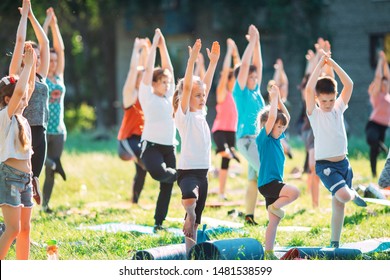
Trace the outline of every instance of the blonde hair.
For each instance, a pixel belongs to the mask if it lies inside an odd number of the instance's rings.
[[[7,97],[11,98],[15,89],[16,84],[19,78],[16,76],[7,76],[3,78],[2,78],[0,82],[0,108],[3,108],[7,106],[7,104],[5,101],[5,97]],[[24,151],[28,150],[31,144],[26,134],[24,126],[23,126],[19,115],[15,114],[15,118],[17,122],[19,133],[18,132],[18,137]]]
[[[172,100],[173,110],[173,116],[174,118],[179,105],[179,102],[181,98],[183,91],[184,82],[184,78],[182,78],[178,81],[173,97],[173,102]],[[193,80],[192,83],[194,84],[198,84],[199,86],[203,86],[203,82],[201,80],[199,76],[193,76]]]

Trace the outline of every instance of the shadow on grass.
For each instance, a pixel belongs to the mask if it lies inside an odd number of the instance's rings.
[[[365,209],[359,212],[355,212],[354,214],[350,216],[346,216],[344,220],[344,226],[347,225],[355,225],[359,224],[364,220],[365,220],[370,217],[375,217],[379,215],[382,215],[390,213],[390,207],[387,206],[382,209],[383,210],[376,211],[372,211]]]

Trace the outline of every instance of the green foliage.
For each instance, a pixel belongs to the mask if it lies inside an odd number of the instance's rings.
[[[65,111],[64,118],[66,126],[69,131],[83,131],[90,130],[94,127],[96,119],[94,108],[84,102],[79,105],[73,106],[69,106]]]

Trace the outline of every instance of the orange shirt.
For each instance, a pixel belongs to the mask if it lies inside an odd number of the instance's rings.
[[[121,127],[120,127],[117,139],[119,140],[123,140],[132,136],[133,135],[137,135],[141,137],[144,126],[144,114],[138,99],[136,103],[127,109],[125,109],[125,112],[122,121]]]

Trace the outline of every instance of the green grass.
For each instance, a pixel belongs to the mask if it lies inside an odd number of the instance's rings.
[[[182,242],[180,238],[165,232],[158,237],[133,233],[108,233],[100,231],[79,230],[80,226],[94,225],[112,222],[133,223],[152,226],[155,202],[158,194],[158,184],[148,175],[138,206],[130,204],[131,186],[135,168],[133,163],[121,161],[116,155],[117,143],[114,136],[108,141],[93,141],[91,134],[69,134],[62,160],[68,179],[65,183],[58,175],[50,204],[55,211],[55,214],[46,214],[40,211],[40,207],[35,207],[33,211],[31,236],[33,243],[31,250],[31,259],[38,260],[46,259],[45,242],[50,239],[56,239],[59,244],[60,259],[69,260],[119,260],[130,259],[136,250]],[[300,179],[289,179],[289,174],[293,167],[302,167],[304,159],[304,148],[297,137],[290,140],[293,147],[294,159],[286,159],[285,174],[286,181],[297,186],[301,191],[300,198],[286,208],[286,218],[282,220],[281,226],[301,226],[312,227],[309,232],[291,232],[277,231],[276,246],[325,246],[329,244],[330,234],[331,201],[329,193],[321,185],[320,208],[315,210],[311,206],[311,200],[306,190],[306,174]],[[367,208],[359,208],[349,202],[346,207],[346,214],[341,243],[351,242],[374,238],[390,237],[390,207],[370,204]],[[352,139],[349,145],[351,162],[355,175],[354,184],[366,184],[372,181],[367,155],[368,150],[363,139]],[[262,226],[246,228],[244,233],[234,232],[217,236],[214,238],[251,237],[264,244],[265,227],[267,223],[267,216],[264,206],[257,206],[254,219]],[[229,200],[243,200],[246,186],[246,161],[242,160],[241,166],[232,161],[232,168],[242,172],[234,178],[228,178],[227,193]],[[228,217],[227,212],[235,208],[239,211],[245,212],[244,205],[237,207],[206,208],[202,216],[221,219],[243,223],[242,217]],[[184,211],[181,205],[179,188],[175,184],[168,214],[168,217],[183,219]],[[218,179],[210,175],[209,190],[217,189]],[[182,228],[181,222],[165,221],[164,226]],[[389,254],[374,254],[372,259],[389,259]],[[15,259],[15,247],[12,246],[6,259]],[[378,165],[378,171],[384,167],[385,157],[381,155]],[[218,201],[216,194],[209,194],[208,201]],[[219,166],[220,159],[213,156],[212,161],[214,166]],[[87,185],[87,194],[81,192],[82,185]],[[40,179],[43,186],[44,171]],[[258,199],[263,199],[259,193]]]

